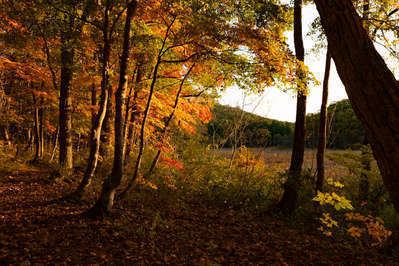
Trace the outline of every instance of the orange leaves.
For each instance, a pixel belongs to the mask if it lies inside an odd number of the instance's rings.
[[[163,164],[167,164],[166,165],[175,169],[180,170],[184,169],[184,167],[183,163],[177,160],[171,158],[164,155],[161,155],[160,160]]]
[[[15,31],[22,33],[23,33],[27,32],[26,28],[23,25],[16,21],[3,14],[0,13],[0,28],[4,31],[10,32]]]
[[[48,72],[42,67],[33,62],[26,62],[22,63],[11,60],[3,56],[0,56],[0,71],[11,71],[20,78],[30,82],[30,81],[38,83],[44,81],[48,84],[50,82]]]

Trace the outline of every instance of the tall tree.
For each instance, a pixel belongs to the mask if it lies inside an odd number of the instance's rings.
[[[59,161],[62,171],[69,175],[73,168],[73,154],[72,131],[72,108],[71,85],[74,72],[74,59],[78,36],[80,36],[84,22],[86,19],[92,6],[92,2],[88,0],[84,2],[83,10],[81,17],[66,13],[63,14],[65,23],[61,29],[61,73],[60,84],[59,111],[59,142],[60,146]]]
[[[113,166],[110,176],[104,181],[101,194],[95,205],[89,210],[89,214],[96,216],[103,216],[109,213],[113,206],[116,190],[121,182],[123,174],[123,153],[124,139],[123,130],[124,126],[123,115],[123,108],[125,91],[127,86],[127,71],[129,59],[131,31],[131,22],[137,7],[137,0],[132,0],[127,5],[126,18],[123,36],[123,48],[120,60],[120,67],[118,88],[115,94],[115,121],[114,125],[115,129],[115,136],[114,134],[115,142]]]
[[[290,213],[296,209],[298,198],[298,188],[300,184],[301,174],[304,157],[305,140],[306,130],[305,132],[306,104],[306,90],[302,86],[298,86],[297,101],[296,118],[294,134],[294,140],[290,166],[288,173],[288,178],[284,186],[284,192],[282,198],[279,203],[278,206],[282,211]],[[297,60],[303,64],[304,62],[304,48],[302,32],[302,0],[294,0],[294,36],[295,52]],[[302,64],[298,69],[299,84],[301,83],[304,76]]]
[[[345,86],[349,98],[356,114],[364,126],[368,138],[380,169],[384,183],[395,209],[399,212],[399,138],[399,111],[397,107],[399,103],[399,85],[397,80],[375,48],[367,32],[362,25],[362,21],[350,0],[314,0],[321,18],[322,25],[326,33],[331,53],[337,68],[338,73]]]
[[[324,162],[324,158],[326,146],[327,132],[327,103],[328,99],[329,79],[331,64],[331,55],[327,47],[326,57],[325,68],[323,83],[322,100],[320,112],[319,127],[318,143],[316,159],[317,159],[317,172],[316,187],[316,191],[322,191],[323,187],[324,179],[325,175]]]
[[[141,123],[139,139],[139,148],[137,156],[135,163],[133,175],[129,182],[127,188],[120,194],[121,198],[125,197],[132,187],[139,175],[141,165],[145,147],[145,132],[147,124],[153,97],[154,96],[155,88],[158,77],[158,71],[162,61],[162,56],[165,52],[164,49],[173,25],[177,17],[173,17],[172,21],[168,25],[165,35],[162,42],[162,45],[158,53],[156,62],[153,70],[150,88],[146,105],[145,109],[143,113],[143,118]]]
[[[104,8],[103,22],[101,28],[103,41],[102,48],[102,55],[100,60],[101,64],[101,91],[99,109],[96,115],[92,119],[92,127],[90,135],[89,146],[90,151],[87,165],[81,182],[75,192],[68,196],[70,199],[77,200],[81,198],[85,190],[89,185],[95,173],[98,162],[101,140],[101,134],[104,120],[106,115],[109,98],[109,78],[111,46],[112,33],[113,27],[110,30],[110,25],[117,22],[110,23],[110,14],[112,7],[111,0],[106,0],[103,8]],[[95,88],[93,84],[92,91],[92,95],[91,100],[94,105],[96,102]]]

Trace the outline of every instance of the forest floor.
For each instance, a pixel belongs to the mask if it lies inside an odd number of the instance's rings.
[[[49,263],[62,264],[139,264],[143,265],[162,264],[216,265],[223,264],[275,264],[279,265],[294,264],[340,265],[345,264],[394,264],[375,250],[324,238],[313,228],[305,223],[292,223],[270,216],[256,216],[250,213],[210,205],[198,200],[169,197],[167,201],[159,192],[151,193],[142,192],[128,200],[117,204],[113,217],[102,221],[91,220],[79,215],[88,208],[88,204],[70,204],[53,202],[65,192],[72,189],[71,184],[56,184],[48,179],[49,171],[38,168],[28,167],[4,176],[0,181],[0,264],[45,264]]]

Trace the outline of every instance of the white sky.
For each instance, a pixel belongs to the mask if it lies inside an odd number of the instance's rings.
[[[283,92],[276,88],[265,88],[263,95],[250,95],[245,96],[245,93],[237,87],[234,86],[224,91],[219,101],[222,104],[238,107],[244,107],[244,110],[269,118],[292,122],[295,121],[296,109],[296,102],[295,91]],[[308,5],[303,7],[303,30],[304,44],[306,53],[305,58],[305,63],[310,69],[321,84],[322,83],[323,79],[325,63],[325,48],[317,54],[309,54],[315,42],[307,35],[311,24],[318,15],[317,11],[314,5]],[[334,64],[332,62],[329,84],[329,97],[328,102],[331,103],[347,98],[344,87],[336,71]],[[321,102],[322,89],[321,85],[310,87],[310,91],[307,102],[307,113],[314,113],[319,111]],[[287,34],[289,47],[294,51],[293,38],[293,32],[288,32]],[[376,48],[381,52],[384,53],[383,49]]]

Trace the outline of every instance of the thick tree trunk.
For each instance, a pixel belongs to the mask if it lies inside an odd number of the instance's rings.
[[[362,147],[361,152],[361,164],[363,169],[360,175],[359,186],[359,192],[358,199],[360,203],[367,200],[368,198],[370,184],[369,183],[369,173],[371,169],[371,158],[370,151],[368,146],[368,140],[365,134],[363,142],[364,147]],[[363,0],[363,8],[362,12],[363,26],[369,34],[370,31],[369,14],[370,4],[370,0]]]
[[[362,22],[350,0],[314,0],[320,15],[322,24],[327,36],[331,53],[337,68],[338,73],[345,87],[354,110],[364,127],[382,175],[384,183],[395,209],[399,212],[399,90],[399,85],[392,73],[376,50],[366,31],[362,26]]]
[[[110,176],[106,178],[103,184],[102,191],[98,200],[89,212],[92,215],[101,217],[109,213],[113,207],[116,190],[121,182],[123,174],[123,148],[124,144],[123,127],[124,122],[123,119],[123,114],[124,96],[127,85],[127,72],[130,48],[131,22],[137,7],[137,1],[134,0],[128,3],[127,10],[126,19],[123,37],[123,48],[120,61],[120,75],[118,87],[115,96],[115,139],[114,158],[112,171]]]
[[[93,5],[91,0],[86,0],[84,4],[83,12],[81,18],[79,19],[72,15],[68,15],[67,22],[61,30],[61,73],[60,84],[59,113],[59,146],[60,144],[59,155],[60,173],[68,175],[72,173],[73,167],[73,154],[72,131],[72,107],[71,84],[73,76],[74,59],[76,43],[76,38],[80,36],[84,22],[92,9]]]
[[[59,104],[59,128],[60,126],[59,141],[60,146],[59,153],[59,163],[61,168],[62,174],[70,175],[73,168],[73,158],[72,135],[72,99],[70,89],[71,91],[71,83],[73,74],[74,54],[74,49],[72,43],[72,39],[70,31],[67,33],[63,32],[61,38],[61,80]],[[71,19],[71,24],[73,24],[73,19]]]
[[[306,92],[299,90],[297,96],[297,101],[296,118],[294,134],[294,140],[290,166],[288,173],[288,178],[284,186],[284,193],[278,205],[279,209],[285,212],[291,213],[296,209],[298,198],[298,190],[301,180],[301,174],[304,157],[305,139],[306,132],[305,129],[306,107]],[[304,47],[302,33],[302,0],[294,0],[294,39],[296,58],[300,61],[304,62]],[[298,74],[299,78],[303,76],[302,70],[298,69]]]
[[[329,83],[329,79],[331,64],[331,55],[327,49],[325,68],[323,84],[322,100],[320,114],[318,144],[316,159],[317,159],[317,170],[316,189],[316,193],[323,190],[323,186],[325,177],[324,158],[326,146],[327,132],[327,107]]]

